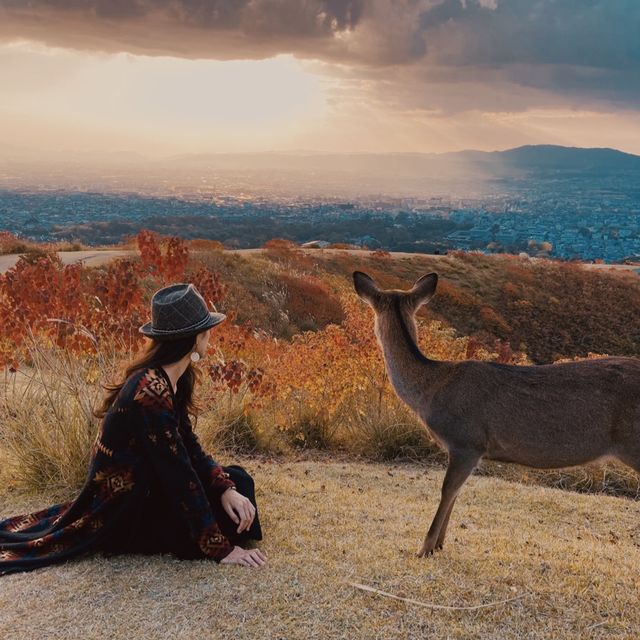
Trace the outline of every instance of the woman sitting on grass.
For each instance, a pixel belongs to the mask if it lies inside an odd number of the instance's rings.
[[[189,415],[194,411],[193,392],[198,375],[193,365],[206,353],[210,329],[225,319],[224,314],[209,311],[203,298],[192,284],[175,284],[157,291],[152,298],[152,321],[139,328],[151,340],[141,356],[128,365],[124,381],[108,388],[108,393],[97,415],[102,418],[101,428],[93,446],[87,478],[78,498],[29,514],[16,516],[0,521],[0,574],[26,571],[63,561],[86,552],[100,551],[105,555],[124,553],[171,553],[182,559],[209,558],[221,563],[257,567],[264,565],[266,558],[260,550],[241,546],[250,540],[262,540],[252,478],[238,465],[222,467],[203,451],[193,430]]]

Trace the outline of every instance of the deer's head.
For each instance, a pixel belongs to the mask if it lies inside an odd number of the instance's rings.
[[[372,278],[364,272],[354,271],[353,276],[355,290],[359,297],[372,307],[375,313],[375,331],[379,339],[389,330],[396,326],[399,319],[406,326],[415,342],[417,338],[417,329],[415,319],[415,314],[419,308],[433,297],[437,285],[438,277],[437,273],[429,273],[419,278],[410,290],[390,289],[386,290],[380,289]]]

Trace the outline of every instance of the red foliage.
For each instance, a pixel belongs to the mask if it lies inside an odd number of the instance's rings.
[[[13,234],[7,231],[0,231],[0,255],[22,253],[33,248],[33,243],[22,241]]]
[[[209,365],[207,372],[214,385],[214,389],[219,390],[227,389],[234,393],[238,393],[244,383],[254,396],[258,396],[269,393],[273,390],[273,385],[266,384],[264,369],[260,367],[250,368],[243,362],[239,360],[229,360],[229,361]]]
[[[148,231],[141,231],[137,238],[141,260],[120,259],[96,269],[87,269],[78,264],[64,266],[57,255],[43,252],[20,259],[15,266],[0,276],[0,322],[3,329],[0,339],[0,365],[17,367],[17,362],[25,357],[25,343],[28,338],[42,339],[79,353],[92,351],[107,344],[116,349],[127,353],[138,348],[144,339],[137,329],[148,319],[151,293],[169,282],[189,278],[185,271],[188,260],[188,247],[180,238],[162,238]],[[217,275],[203,267],[194,272],[191,279],[211,305],[220,303],[227,289]]]
[[[183,278],[187,264],[189,253],[187,243],[183,240],[177,237],[164,238],[153,232],[146,230],[141,230],[136,237],[143,267],[160,280],[165,283],[178,281]]]
[[[264,243],[263,247],[264,249],[276,252],[288,252],[298,247],[293,241],[287,239],[281,238],[273,238]]]
[[[223,300],[227,292],[227,286],[222,283],[219,276],[205,267],[200,267],[190,275],[189,281],[193,283],[209,305],[214,306]]]
[[[44,254],[36,257],[31,261],[21,258],[14,267],[0,277],[0,322],[3,328],[3,338],[17,346],[22,345],[28,335],[43,334],[58,343],[73,346],[77,340],[77,336],[69,342],[64,341],[75,333],[71,324],[81,319],[86,312],[87,306],[81,291],[81,267],[77,265],[64,266],[56,255]]]

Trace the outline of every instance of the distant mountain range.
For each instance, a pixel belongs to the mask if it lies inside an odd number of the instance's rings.
[[[135,152],[82,152],[60,151],[39,154],[0,147],[0,183],[7,186],[37,184],[55,188],[81,188],[86,185],[95,190],[124,190],[139,191],[148,185],[150,191],[178,189],[183,193],[209,185],[224,193],[236,187],[245,194],[260,191],[267,195],[277,193],[310,194],[317,198],[328,195],[347,197],[371,194],[406,195],[493,193],[497,190],[534,186],[537,181],[551,180],[579,191],[584,189],[583,179],[589,181],[588,187],[612,189],[622,184],[627,191],[640,181],[640,156],[607,148],[581,148],[550,145],[529,145],[507,150],[490,152],[470,150],[445,153],[324,153],[309,151],[280,151],[253,153],[182,154],[156,159],[147,158]]]
[[[507,150],[490,152],[470,150],[437,154],[433,153],[354,153],[280,152],[220,154],[194,154],[174,156],[168,160],[178,164],[203,165],[222,170],[254,169],[259,170],[313,171],[370,173],[374,174],[391,172],[398,176],[413,177],[420,175],[443,178],[460,172],[478,174],[482,177],[497,177],[504,174],[556,171],[597,173],[606,174],[617,171],[640,171],[640,156],[608,148],[583,148],[552,145],[528,145]]]
[[[636,170],[640,169],[640,156],[609,148],[587,148],[552,145],[527,145],[501,151],[488,151],[468,150],[442,153],[396,152],[377,153],[357,152],[328,153],[313,151],[279,151],[228,153],[182,154],[153,159],[132,151],[111,151],[107,152],[58,150],[45,153],[38,153],[13,147],[0,147],[0,162],[9,161],[13,159],[26,161],[45,160],[52,156],[59,160],[113,164],[206,165],[221,169],[249,168],[254,169],[272,169],[276,168],[296,170],[314,168],[337,170],[369,169],[373,170],[387,168],[414,171],[439,164],[470,165],[498,169],[509,166],[524,169],[537,169]]]
[[[467,161],[494,166],[504,165],[531,170],[581,170],[607,172],[619,170],[640,170],[640,156],[623,152],[609,148],[588,148],[568,147],[553,145],[527,145],[503,151],[488,152],[474,151],[465,151],[458,153]],[[451,157],[457,154],[444,154]]]

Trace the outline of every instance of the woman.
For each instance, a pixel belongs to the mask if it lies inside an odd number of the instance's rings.
[[[203,451],[193,430],[189,415],[194,411],[193,392],[198,375],[193,366],[206,352],[210,330],[226,318],[224,314],[209,311],[203,298],[192,284],[181,283],[159,289],[151,300],[152,321],[139,328],[151,340],[140,357],[128,365],[124,381],[111,387],[97,415],[102,417],[101,428],[92,448],[90,466],[84,486],[76,499],[29,514],[16,516],[0,521],[0,574],[26,571],[66,560],[84,553],[99,551],[105,555],[124,553],[171,553],[180,558],[209,558],[220,563],[257,567],[265,565],[266,559],[261,550],[242,547],[248,540],[262,540],[251,477],[239,466],[222,467]]]

